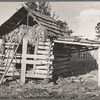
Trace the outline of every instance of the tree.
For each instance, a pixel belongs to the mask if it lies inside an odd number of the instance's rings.
[[[97,35],[96,36],[98,40],[100,37],[100,22],[96,24],[98,25],[95,26],[95,28]]]
[[[69,30],[68,22],[67,24],[65,20],[64,22],[60,20],[57,21],[60,26],[60,27],[64,29],[68,35],[72,34],[73,32],[70,28]]]
[[[48,16],[51,16],[51,11],[50,13],[51,9],[51,4],[50,6],[49,2],[27,2],[26,5],[32,10],[34,10]]]

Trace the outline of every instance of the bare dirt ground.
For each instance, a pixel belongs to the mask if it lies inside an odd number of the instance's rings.
[[[31,79],[27,81],[28,82],[23,85],[23,86],[19,84],[19,80],[15,81],[6,82],[2,85],[0,85],[0,98],[10,98],[8,99],[15,98],[68,98],[66,99],[71,98],[71,99],[74,98],[100,98],[100,89],[97,85],[97,70],[93,71],[84,75],[80,75],[76,77],[77,76],[73,76],[65,78],[59,78],[57,81],[57,85],[54,85],[53,82],[51,82],[47,84],[44,85],[43,82],[43,80],[31,80]]]

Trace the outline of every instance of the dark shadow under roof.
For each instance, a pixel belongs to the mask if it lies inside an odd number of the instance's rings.
[[[10,32],[20,25],[25,23],[25,21],[24,21],[27,15],[28,11],[23,8],[25,7],[23,7],[20,9],[12,16],[4,23],[0,26],[0,35],[2,35],[6,34]]]

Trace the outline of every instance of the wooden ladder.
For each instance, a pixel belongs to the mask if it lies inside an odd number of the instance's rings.
[[[5,63],[5,70],[0,80],[0,84],[2,84],[3,80],[7,73],[9,69],[10,65],[11,65],[15,55],[21,42],[23,38],[24,34],[20,37],[20,39],[18,45],[17,45],[13,54],[10,61],[9,60],[9,56],[11,52],[11,48],[13,41],[15,38],[13,38],[10,42],[10,44],[7,50],[6,51],[6,52],[2,59],[3,63],[2,61],[3,64],[2,65]],[[4,58],[7,56],[7,60],[8,61],[4,62]],[[8,51],[9,51],[10,52],[8,52]],[[8,57],[7,55],[8,54]],[[2,66],[2,67],[3,67],[4,66]]]

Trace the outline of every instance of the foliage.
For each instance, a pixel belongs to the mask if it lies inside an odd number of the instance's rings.
[[[98,34],[96,36],[99,40],[100,36],[100,23],[96,23],[98,24],[95,26],[96,33]]]
[[[26,5],[32,10],[38,11],[39,12],[45,15],[50,16],[51,16],[50,10],[51,12],[51,7],[49,3],[50,2],[27,2]]]
[[[60,26],[60,27],[64,29],[68,35],[69,35],[73,33],[74,32],[70,29],[69,28],[68,23],[67,25],[66,21],[64,22],[60,20],[57,21]]]

